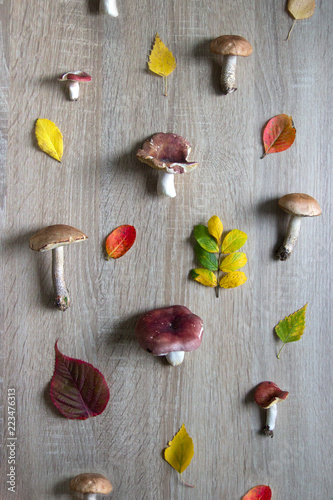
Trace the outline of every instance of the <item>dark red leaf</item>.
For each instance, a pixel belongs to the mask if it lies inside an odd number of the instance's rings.
[[[250,490],[243,498],[242,500],[271,500],[272,493],[270,487],[265,485],[258,485]]]
[[[106,251],[108,255],[108,258],[116,259],[124,255],[131,247],[134,244],[136,236],[136,231],[134,227],[130,225],[124,225],[120,226],[110,233],[106,240]]]
[[[54,404],[58,409],[66,418],[84,420],[90,417],[97,416],[103,412],[108,402],[110,396],[108,387],[104,378],[100,371],[87,362],[65,356],[59,351],[56,341],[55,348],[55,370],[51,382],[50,395]]]

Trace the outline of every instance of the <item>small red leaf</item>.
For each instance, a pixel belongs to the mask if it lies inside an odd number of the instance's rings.
[[[289,148],[293,143],[295,139],[296,134],[296,130],[293,124],[292,117],[285,114],[281,114],[276,116],[269,120],[264,130],[263,138],[264,148],[265,152],[262,158],[267,154],[279,152],[283,151]]]
[[[108,259],[111,258],[116,259],[122,256],[131,248],[135,241],[136,235],[136,231],[134,227],[130,225],[123,225],[118,227],[113,231],[109,235],[106,240],[106,251],[108,255]]]
[[[245,496],[243,496],[242,500],[271,500],[272,494],[272,492],[269,486],[263,485],[258,485],[250,490]]]
[[[110,396],[108,387],[104,378],[100,371],[88,363],[81,360],[68,357],[62,354],[59,350],[56,341],[55,348],[56,355],[55,362],[55,370],[51,382],[50,395],[54,404],[58,409],[66,418],[84,420],[90,417],[97,416],[103,412],[108,402]]]

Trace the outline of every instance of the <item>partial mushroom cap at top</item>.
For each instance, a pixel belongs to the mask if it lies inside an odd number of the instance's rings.
[[[253,50],[252,46],[244,37],[236,35],[224,35],[217,38],[210,43],[210,51],[217,54],[224,55],[242,56],[245,57],[250,55]]]
[[[297,216],[307,217],[318,216],[322,214],[320,206],[318,202],[312,197],[306,194],[302,193],[292,193],[286,195],[279,199],[278,203],[279,207],[289,214]]]
[[[156,356],[162,356],[174,351],[183,351],[187,352],[195,350],[200,346],[202,340],[203,328],[203,322],[200,317],[192,313],[189,309],[184,306],[177,305],[156,309],[148,312],[138,319],[135,329],[135,334],[141,347],[148,352]]]
[[[104,476],[100,474],[96,473],[83,473],[73,478],[70,482],[70,489],[73,491],[84,494],[102,494],[106,495],[112,492],[113,487],[109,480]]]
[[[61,81],[65,81],[84,82],[89,82],[93,79],[90,75],[85,72],[81,71],[76,71],[72,72],[68,72],[64,74],[57,80]]]
[[[191,148],[191,147],[187,140],[177,134],[169,133],[156,133],[149,139],[145,141],[141,149],[138,150],[136,156],[140,161],[147,164],[156,169],[165,171],[170,174],[185,173],[197,167],[199,163],[187,161]]]
[[[31,249],[42,252],[55,249],[55,248],[73,243],[77,243],[86,240],[87,236],[81,231],[73,227],[66,225],[58,224],[60,225],[52,225],[44,228],[30,238],[29,244]]]
[[[277,403],[284,400],[289,396],[289,392],[283,391],[274,383],[270,381],[261,382],[257,387],[255,391],[254,398],[257,405],[265,409],[267,409],[271,407]]]

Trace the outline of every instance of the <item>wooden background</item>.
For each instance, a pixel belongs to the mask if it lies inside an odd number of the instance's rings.
[[[2,274],[1,296],[2,450],[1,500],[15,497],[7,491],[7,389],[14,387],[17,393],[16,499],[23,500],[69,499],[68,479],[86,470],[107,474],[114,485],[113,500],[160,500],[165,499],[238,500],[257,483],[271,485],[274,500],[329,499],[332,495],[332,258],[332,87],[333,1],[318,0],[314,17],[297,23],[288,44],[285,40],[292,22],[285,9],[286,0],[212,0],[207,3],[197,0],[119,0],[119,18],[99,16],[97,0],[3,0],[0,5],[1,27],[0,109]],[[219,300],[213,291],[189,279],[188,271],[195,266],[192,231],[195,224],[206,223],[212,214],[220,215],[226,231],[237,228],[247,232],[247,283],[238,289],[221,291]],[[54,365],[54,342],[58,339],[61,352],[91,362],[104,373],[112,395],[104,414],[86,421],[67,421],[51,404],[48,393]],[[203,318],[205,326],[203,344],[176,370],[162,359],[151,357],[140,348],[132,333],[138,316],[149,309],[181,303]],[[146,138],[159,131],[179,133],[193,145],[191,159],[199,162],[199,169],[176,179],[177,198],[156,197],[156,173],[136,160],[135,152]],[[52,306],[51,256],[30,251],[28,238],[43,226],[57,223],[70,224],[87,233],[89,241],[66,249],[66,275],[73,306],[64,314]],[[323,217],[305,220],[297,247],[288,262],[277,262],[273,254],[285,231],[288,217],[277,208],[277,198],[292,191],[311,194],[321,203]],[[219,62],[209,53],[209,41],[227,32],[245,36],[254,46],[253,56],[239,61],[236,93],[225,97],[219,91]],[[271,441],[260,433],[263,417],[253,401],[253,389],[262,380],[273,380],[291,396],[280,406],[275,436]],[[296,143],[288,151],[262,159],[262,127],[274,114],[292,114],[297,131]],[[162,450],[184,422],[195,444],[195,457],[183,477],[197,488],[184,487],[177,473],[162,459]],[[169,98],[163,97],[163,79],[147,72],[147,59],[156,31],[176,56],[178,66],[169,79]],[[272,331],[277,322],[309,301],[306,331],[301,341],[286,347],[279,361],[275,356],[280,343]],[[36,147],[33,128],[38,117],[53,120],[64,134],[64,158],[60,165]],[[138,239],[128,254],[118,261],[106,262],[102,246],[111,229],[125,223],[135,225]],[[55,78],[64,72],[81,69],[91,73],[94,82],[83,87],[79,102],[69,102],[64,88]]]

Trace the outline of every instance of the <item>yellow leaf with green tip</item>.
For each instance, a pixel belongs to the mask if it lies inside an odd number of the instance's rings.
[[[196,269],[192,269],[190,273],[191,278],[192,278],[196,281],[206,286],[212,287],[216,287],[217,285],[217,279],[215,274],[211,271],[207,269],[198,268]]]
[[[230,254],[222,260],[219,267],[221,271],[228,273],[235,271],[246,265],[247,261],[247,258],[245,253],[241,252],[235,252]]]
[[[290,315],[286,317],[277,324],[275,328],[276,333],[282,341],[283,345],[280,350],[278,354],[278,359],[282,349],[286,343],[294,342],[300,340],[300,339],[304,333],[305,327],[305,318],[306,310],[308,303],[306,303],[303,307]]]
[[[219,245],[221,243],[221,239],[223,231],[223,225],[221,221],[218,216],[214,215],[209,219],[208,224],[208,230],[211,235],[215,238]]]
[[[234,272],[231,272],[226,275],[222,277],[219,283],[219,286],[223,288],[234,288],[239,286],[243,284],[247,281],[247,278],[244,272],[238,271]]]
[[[184,423],[180,430],[168,444],[169,445],[164,451],[164,458],[175,470],[181,474],[189,465],[194,455],[194,447],[193,442],[191,438],[188,434],[186,430]]]
[[[239,249],[244,245],[247,240],[247,234],[242,231],[235,229],[234,229],[227,234],[223,241],[222,245],[221,252],[225,254],[234,252]]]
[[[57,126],[51,121],[47,119],[38,119],[36,123],[35,132],[36,137],[40,149],[61,163],[63,152],[63,137],[61,132]]]

